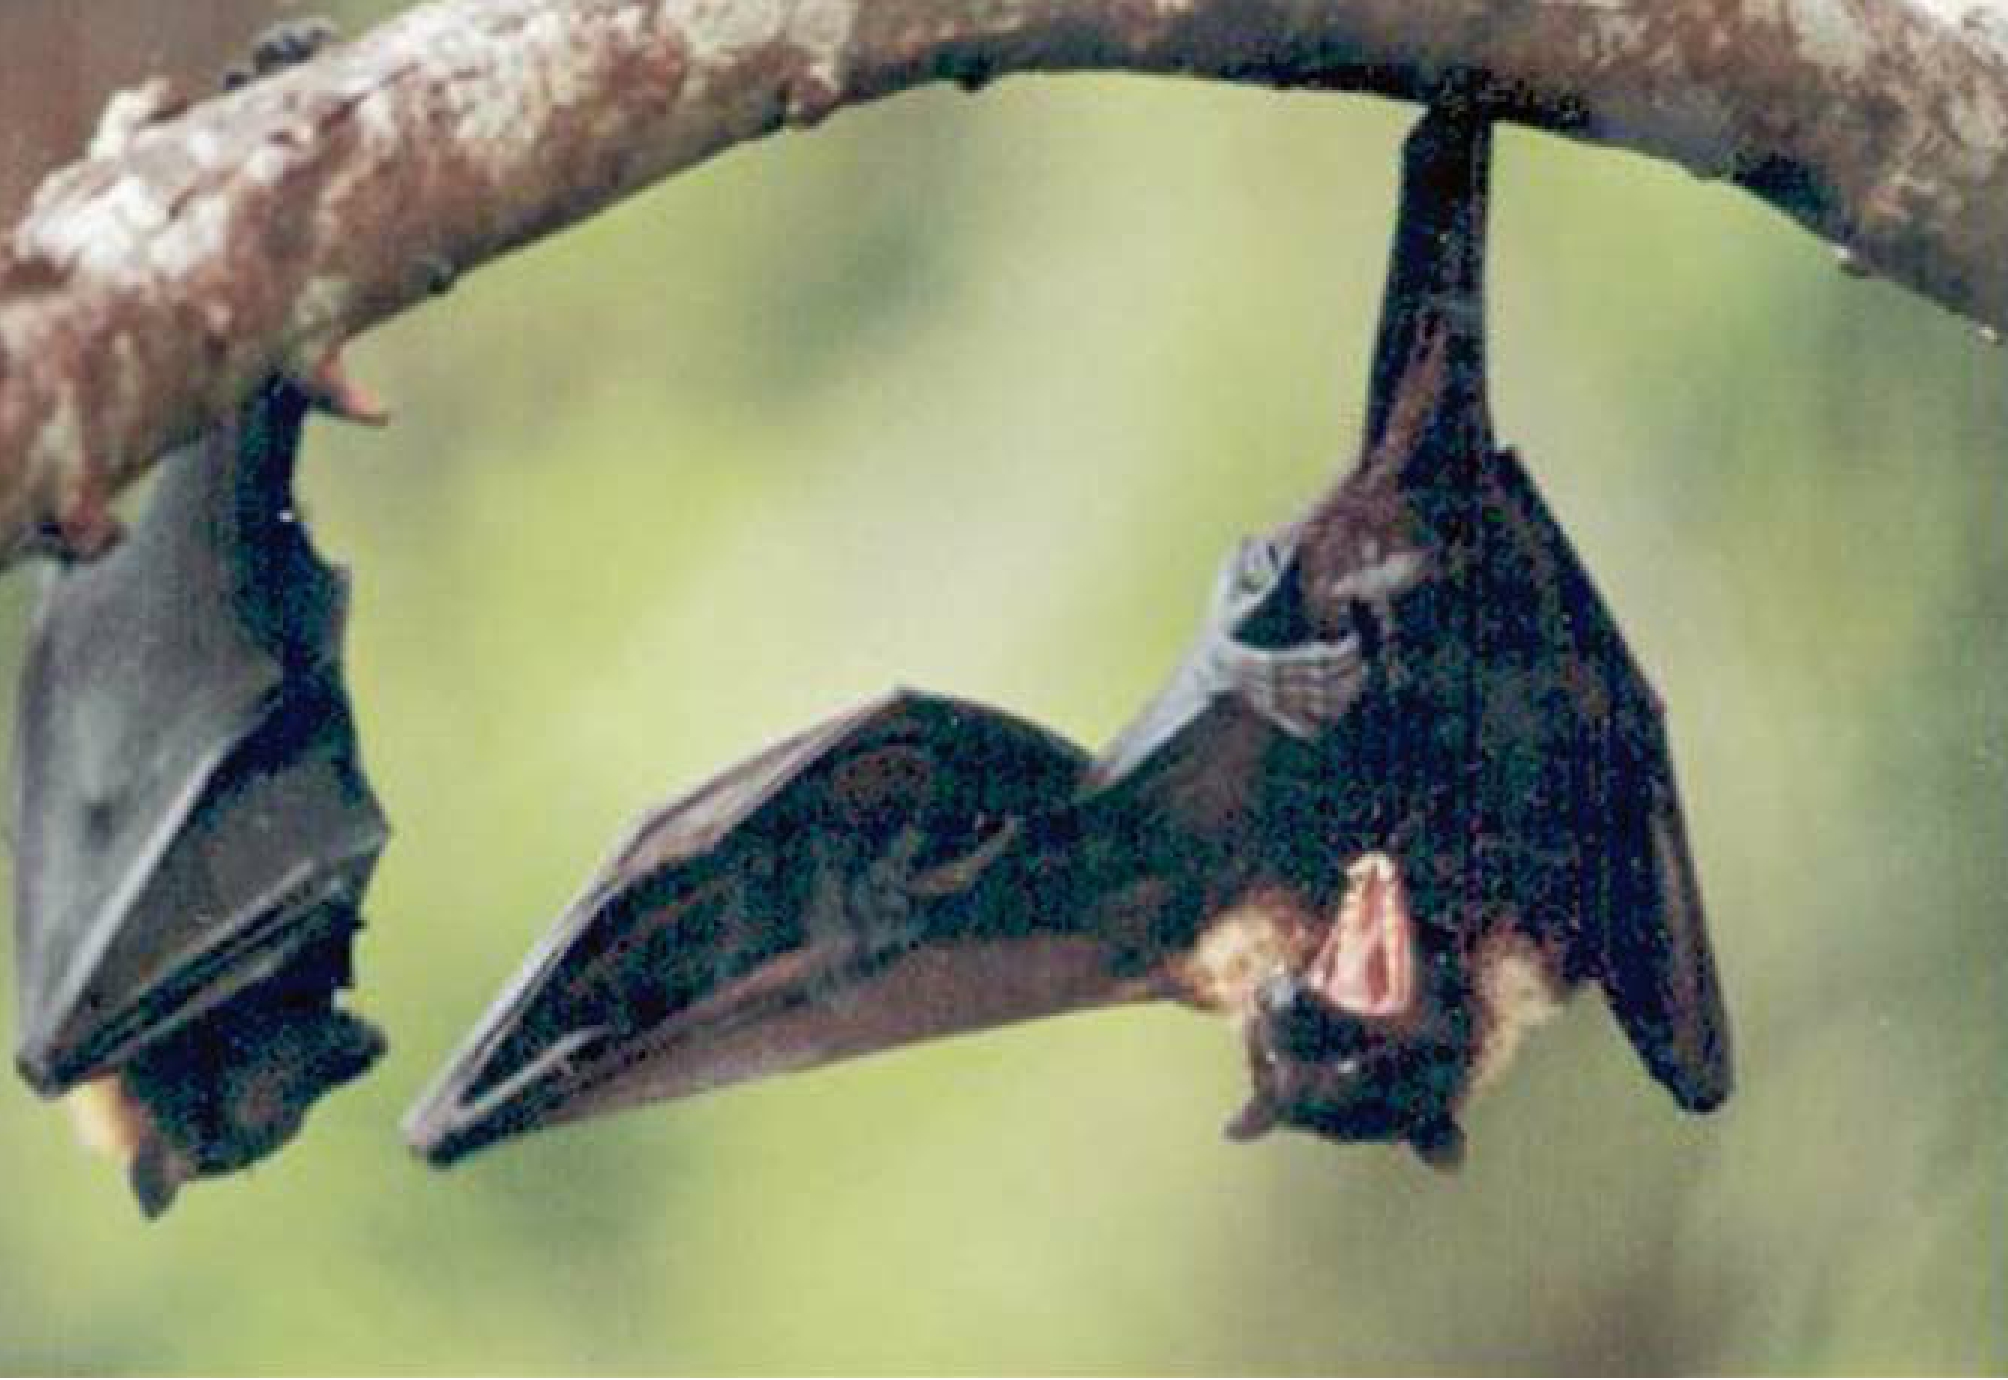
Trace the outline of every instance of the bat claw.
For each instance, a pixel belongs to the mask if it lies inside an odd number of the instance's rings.
[[[65,564],[95,560],[107,554],[123,540],[126,528],[109,507],[109,494],[102,471],[93,462],[85,460],[83,479],[52,519],[45,520],[29,540],[29,550],[51,556]]]
[[[1258,647],[1231,636],[1222,638],[1208,653],[1208,668],[1235,696],[1285,734],[1301,740],[1315,737],[1321,730],[1341,721],[1358,701],[1366,686],[1367,666],[1359,641],[1351,636],[1330,642],[1316,641],[1280,650]]]
[[[233,90],[270,75],[304,63],[317,56],[339,37],[337,26],[326,17],[315,17],[279,21],[260,34],[254,42],[248,62],[229,68],[222,80],[226,90]]]
[[[296,383],[312,407],[338,419],[369,426],[382,426],[388,423],[391,415],[386,405],[351,378],[338,348],[329,352],[322,361]]]

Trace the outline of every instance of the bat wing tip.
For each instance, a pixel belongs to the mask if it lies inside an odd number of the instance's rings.
[[[1726,1019],[1718,1008],[1701,1017],[1692,1012],[1677,1014],[1642,1012],[1635,1007],[1628,1008],[1613,1000],[1613,1012],[1644,1067],[1684,1112],[1703,1116],[1719,1109],[1735,1090],[1734,1066]]]
[[[457,1158],[451,1140],[455,1122],[459,1120],[460,1101],[453,1081],[454,1067],[450,1069],[408,1107],[398,1124],[398,1136],[413,1155],[435,1168],[444,1168]]]
[[[451,1167],[460,1156],[446,1133],[428,1123],[415,1124],[408,1118],[400,1127],[400,1134],[408,1152],[432,1169],[445,1169]]]
[[[445,1124],[447,1109],[438,1105],[436,1099],[428,1096],[421,1099],[410,1108],[400,1120],[398,1129],[400,1138],[413,1155],[434,1168],[444,1168],[451,1164],[455,1156],[448,1141],[449,1129]]]
[[[1670,1071],[1660,1078],[1681,1108],[1689,1113],[1704,1115],[1714,1112],[1727,1102],[1736,1088],[1733,1067],[1726,1051],[1702,1060],[1686,1062],[1676,1071]]]
[[[106,1070],[105,1060],[91,1057],[72,1034],[58,1030],[25,1038],[16,1050],[15,1065],[18,1075],[37,1095],[46,1098],[61,1097]]]
[[[1680,1100],[1685,1110],[1698,1115],[1707,1115],[1719,1110],[1734,1092],[1733,1081],[1727,1081],[1700,1094],[1691,1093]]]
[[[399,1124],[400,1136],[411,1153],[434,1169],[447,1169],[472,1153],[527,1128],[522,1085],[533,1082],[519,1070],[514,1078],[490,1079],[486,1075],[491,1069],[488,1058],[464,1054],[453,1059],[431,1087],[409,1107]],[[472,1048],[485,1051],[488,1025],[484,1022],[482,1039]],[[506,1092],[494,1086],[497,1082],[510,1085]]]
[[[400,1123],[400,1135],[406,1147],[415,1157],[434,1170],[447,1170],[476,1151],[507,1137],[511,1130],[493,1119],[472,1115],[456,1097],[425,1097],[410,1109]]]
[[[16,1053],[15,1064],[18,1075],[38,1094],[45,1097],[54,1096],[62,1091],[62,1082],[56,1067],[53,1053],[43,1041],[21,1047]]]

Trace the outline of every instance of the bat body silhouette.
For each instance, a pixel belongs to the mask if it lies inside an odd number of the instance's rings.
[[[309,392],[278,378],[258,389],[230,422],[164,460],[150,503],[126,540],[102,560],[52,572],[41,596],[24,669],[15,757],[16,913],[22,1076],[45,1096],[76,1091],[86,1135],[126,1159],[133,1189],[149,1216],[165,1209],[181,1182],[246,1166],[289,1138],[316,1097],[364,1071],[383,1049],[376,1031],[332,1003],[347,981],[360,900],[388,831],[362,770],[341,670],[347,578],[318,559],[292,506],[291,483]]]
[[[1086,795],[1103,822],[1087,832],[1131,835],[1202,916],[1180,994],[1242,1019],[1256,1093],[1229,1131],[1247,1137],[1281,1124],[1345,1140],[1405,1140],[1432,1162],[1454,1162],[1463,1142],[1455,1117],[1467,1094],[1501,1068],[1524,1032],[1581,982],[1596,981],[1651,1074],[1688,1110],[1712,1110],[1732,1087],[1729,1035],[1656,696],[1519,460],[1494,445],[1486,401],[1482,278],[1490,135],[1484,122],[1438,110],[1420,124],[1407,145],[1401,212],[1373,367],[1362,461],[1300,520],[1244,545],[1224,570],[1208,629],[1170,688],[1092,769]]]
[[[1283,1125],[1336,1139],[1407,1142],[1433,1164],[1456,1162],[1462,1105],[1509,1057],[1521,1034],[1580,983],[1597,982],[1650,1071],[1687,1109],[1713,1108],[1731,1087],[1728,1035],[1657,703],[1566,540],[1515,457],[1493,445],[1484,381],[1482,265],[1489,135],[1484,122],[1436,110],[1411,135],[1360,462],[1299,520],[1242,545],[1224,567],[1200,640],[1155,703],[1095,761],[998,712],[919,697],[870,707],[768,752],[649,819],[600,874],[406,1122],[412,1144],[437,1163],[541,1126],[926,1038],[1105,1003],[1166,998],[1232,1016],[1247,1043],[1255,1094],[1229,1131],[1244,1138]]]

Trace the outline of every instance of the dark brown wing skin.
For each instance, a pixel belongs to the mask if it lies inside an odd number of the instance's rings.
[[[413,1147],[439,1164],[532,1129],[895,1046],[1117,999],[1123,992],[1117,957],[1104,942],[1037,904],[1027,825],[1064,803],[1084,763],[1079,750],[1028,722],[962,701],[902,691],[775,746],[648,816],[563,917],[405,1123]]]
[[[1510,452],[1498,452],[1484,474],[1487,588],[1511,594],[1534,611],[1541,655],[1554,659],[1547,711],[1566,727],[1549,748],[1560,767],[1546,775],[1564,795],[1549,816],[1568,827],[1549,847],[1573,840],[1579,855],[1577,920],[1567,936],[1572,977],[1594,977],[1602,985],[1616,1017],[1650,1072],[1689,1111],[1709,1111],[1726,1099],[1733,1083],[1730,1033],[1687,839],[1659,699],[1638,667],[1578,558],[1523,467]],[[1568,913],[1558,898],[1541,898],[1551,914]],[[1556,728],[1553,717],[1529,735]]]
[[[1688,1111],[1709,1112],[1726,1100],[1734,1086],[1732,1041],[1667,746],[1655,703],[1641,703],[1636,727],[1627,736],[1639,747],[1632,766],[1636,786],[1614,813],[1617,867],[1596,971],[1616,1018],[1652,1074]]]
[[[177,1164],[163,1179],[235,1167],[277,1146],[318,1093],[362,1070],[381,1046],[374,1032],[331,1006],[333,989],[345,984],[358,904],[388,831],[361,767],[340,665],[346,579],[318,559],[292,509],[291,481],[307,400],[289,384],[273,381],[200,445],[169,458],[147,509],[126,541],[102,560],[49,575],[26,657],[15,753],[16,934],[22,1032],[18,1063],[25,1078],[45,1095],[130,1070],[126,1091],[150,1106]],[[270,1097],[226,1092],[237,1024],[266,1025],[274,1000],[293,1013],[284,1038],[236,1042],[272,1066],[253,1079]],[[160,1207],[171,1186],[141,1196]],[[161,1056],[175,1039],[186,1059]]]

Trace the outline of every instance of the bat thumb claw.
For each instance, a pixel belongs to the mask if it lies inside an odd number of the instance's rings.
[[[386,405],[350,377],[340,351],[331,352],[299,381],[299,386],[311,406],[339,419],[370,426],[384,426],[391,418]]]

